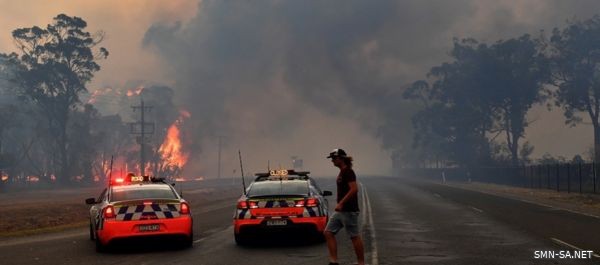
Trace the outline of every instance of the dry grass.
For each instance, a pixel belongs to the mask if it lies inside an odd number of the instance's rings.
[[[85,226],[88,222],[88,213],[89,207],[84,202],[84,198],[97,196],[100,192],[101,188],[86,188],[82,189],[62,190],[0,194],[0,201],[0,238],[7,237],[36,234],[46,232],[58,231],[72,228]]]
[[[12,193],[0,194],[0,239],[11,237],[24,236],[52,232],[57,232],[73,228],[86,227],[89,222],[89,210],[90,206],[85,204],[84,199],[91,197],[97,197],[102,190],[101,186],[94,188],[80,188]],[[192,209],[198,209],[216,200],[232,199],[239,196],[239,186],[222,186],[218,188],[202,188],[202,183],[196,184],[185,184],[191,186],[184,191],[184,197],[191,205]]]
[[[451,182],[450,185],[472,190],[481,191],[498,195],[511,197],[526,200],[551,206],[565,209],[582,213],[600,216],[600,195],[596,194],[586,194],[559,192],[553,190],[543,189],[533,189],[485,183],[474,182],[470,183],[465,183]]]

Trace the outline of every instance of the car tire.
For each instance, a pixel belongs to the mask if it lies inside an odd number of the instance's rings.
[[[191,248],[193,245],[194,236],[193,229],[189,236],[185,238],[183,244],[183,248]]]
[[[96,233],[95,239],[96,237],[95,244],[96,248],[96,252],[101,253],[103,253],[107,251],[108,250],[108,246],[101,243],[101,242]]]
[[[95,235],[93,227],[91,222],[90,220],[89,229],[89,236],[91,241],[94,241],[95,239]]]
[[[242,246],[247,244],[247,238],[243,235],[241,233],[237,234],[234,233],[234,237],[236,244]]]
[[[315,236],[314,238],[316,243],[323,243],[327,240],[326,239],[323,233],[321,233],[318,231],[315,232]]]

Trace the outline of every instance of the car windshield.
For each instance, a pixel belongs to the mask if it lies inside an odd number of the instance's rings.
[[[308,194],[308,185],[306,181],[265,181],[261,182],[256,182],[253,184],[248,192],[248,197],[275,196],[280,196],[301,195],[303,196]]]
[[[177,197],[173,190],[170,187],[162,185],[153,185],[151,186],[116,186],[112,188],[112,192],[110,200],[113,201],[137,200],[140,199],[177,199]]]

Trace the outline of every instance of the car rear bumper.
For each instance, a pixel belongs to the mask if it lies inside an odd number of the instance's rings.
[[[167,219],[142,220],[134,221],[127,221],[105,220],[104,222],[103,229],[98,230],[98,239],[104,246],[113,240],[118,239],[135,237],[154,236],[188,236],[186,237],[192,236],[192,226],[193,222],[191,216],[182,216],[177,218]],[[161,228],[157,231],[150,231],[140,232],[138,228],[142,225],[151,225],[154,224],[158,224]]]
[[[293,230],[314,230],[319,233],[323,232],[326,226],[327,222],[327,216],[321,216],[319,217],[300,217],[296,218],[276,219],[235,219],[233,223],[234,223],[234,233],[236,234],[253,232],[270,231]],[[266,223],[269,220],[288,220],[288,224],[284,226],[267,226]]]

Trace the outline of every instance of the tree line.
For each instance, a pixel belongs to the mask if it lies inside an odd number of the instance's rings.
[[[526,139],[525,130],[533,121],[527,119],[527,113],[535,104],[545,104],[548,108],[557,107],[563,110],[566,125],[575,126],[584,122],[583,115],[590,119],[594,134],[594,161],[600,161],[600,16],[595,16],[590,19],[571,21],[563,28],[555,28],[548,35],[542,31],[536,38],[528,34],[488,44],[472,39],[454,39],[452,48],[449,53],[451,61],[432,67],[424,79],[413,82],[403,93],[403,98],[419,103],[420,109],[411,117],[414,136],[411,150],[403,152],[401,159],[405,164],[418,165],[437,163],[446,166],[472,167],[493,166],[518,166],[529,162],[533,147]]]
[[[119,113],[131,112],[130,106],[132,102],[124,94],[117,104],[122,105],[117,114],[104,115],[93,105],[83,101],[82,96],[88,94],[87,86],[101,68],[99,62],[109,57],[108,49],[99,46],[105,37],[104,32],[88,32],[86,21],[79,17],[59,14],[45,27],[36,26],[16,29],[11,33],[17,51],[12,53],[0,53],[0,178],[0,185],[34,175],[39,181],[63,184],[90,183],[96,178],[105,179],[110,170],[109,163],[112,155],[119,155],[125,159],[125,163],[135,164],[139,158],[139,148],[130,133],[130,126],[123,120],[131,117],[121,117]],[[150,86],[142,92],[148,104],[153,105],[157,114],[152,117],[156,123],[157,131],[154,144],[160,144],[166,132],[166,127],[176,119],[178,112],[172,101],[175,92],[170,88],[163,86]],[[159,163],[158,145],[150,147],[146,156],[150,162]]]

